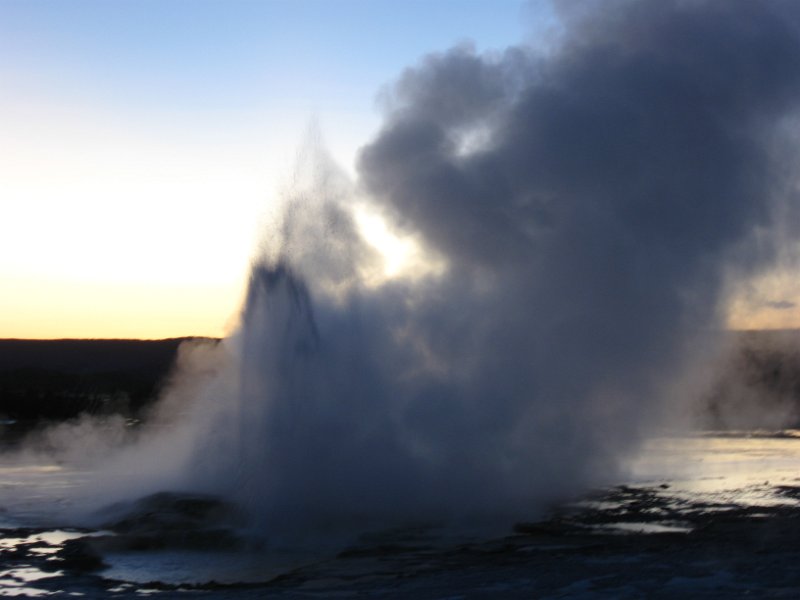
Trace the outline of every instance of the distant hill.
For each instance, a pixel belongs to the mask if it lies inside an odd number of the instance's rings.
[[[706,396],[701,399],[701,408],[706,426],[721,429],[736,429],[800,427],[800,329],[784,330],[754,330],[734,332],[730,344],[713,367],[712,384]]]
[[[30,368],[60,371],[67,373],[92,373],[122,370],[127,371],[132,370],[151,373],[162,370],[174,357],[179,345],[188,338],[174,338],[159,340],[101,339],[68,339],[46,340],[0,339],[0,371]]]
[[[135,418],[155,400],[172,367],[180,344],[188,340],[205,338],[176,338],[161,340],[36,340],[0,339],[0,421],[11,420],[29,424],[74,418],[83,413],[101,414],[118,413]],[[738,429],[800,427],[800,330],[733,331],[729,346],[710,367],[709,384],[696,406],[704,426],[717,429]]]
[[[76,339],[40,340],[0,339],[0,419],[30,422],[46,420],[65,420],[86,412],[97,414],[114,412],[134,416],[154,400],[175,359],[179,345],[190,338],[175,338],[162,340],[80,340]]]

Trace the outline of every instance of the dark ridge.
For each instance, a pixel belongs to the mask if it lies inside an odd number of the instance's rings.
[[[18,421],[25,429],[40,422],[67,420],[83,414],[122,414],[136,419],[155,400],[175,360],[178,348],[185,341],[210,338],[186,337],[158,340],[106,339],[70,339],[44,340],[0,339],[0,420]],[[800,426],[800,329],[746,330],[733,332],[733,344],[720,360],[712,386],[699,405],[706,426],[715,429],[736,429],[758,427],[775,428]]]
[[[69,373],[93,373],[122,370],[133,370],[151,373],[162,370],[165,363],[169,363],[174,357],[178,347],[183,341],[206,338],[183,337],[158,340],[114,339],[62,339],[48,340],[0,339],[0,371],[30,368],[59,371]]]
[[[746,429],[761,428],[770,430],[800,427],[800,329],[746,330],[733,332],[732,342],[714,366],[714,373],[711,387],[700,406],[704,417],[705,425],[713,429]]]
[[[155,400],[174,362],[180,343],[194,339],[208,338],[186,338],[155,340],[107,339],[70,339],[44,340],[0,339],[0,418],[25,430],[44,421],[58,421],[74,418],[84,413],[97,414],[121,414],[135,419]]]

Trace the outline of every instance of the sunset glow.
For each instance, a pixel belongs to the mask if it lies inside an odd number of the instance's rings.
[[[319,123],[325,145],[349,175],[354,175],[358,149],[374,135],[380,118],[376,102],[381,88],[427,52],[470,38],[484,45],[502,47],[520,36],[521,2],[468,2],[464,11],[445,1],[435,9],[448,17],[419,22],[417,2],[400,7],[388,2],[191,2],[27,2],[0,0],[0,228],[0,337],[166,337],[188,335],[223,335],[236,316],[250,259],[268,211],[276,204],[281,182],[290,177],[299,147],[312,119]],[[399,246],[387,236],[383,248],[391,248],[386,274],[398,270]]]
[[[221,335],[234,319],[252,254],[263,227],[264,217],[278,202],[282,182],[291,177],[299,148],[311,121],[318,122],[324,144],[349,176],[357,179],[358,150],[379,132],[386,86],[428,55],[462,43],[492,53],[520,40],[546,45],[553,23],[543,3],[466,1],[418,2],[280,2],[152,1],[132,2],[0,0],[0,301],[0,337],[165,337],[181,335]],[[800,327],[800,311],[793,305],[798,295],[789,270],[779,283],[754,282],[726,308],[731,328]],[[374,285],[399,274],[434,272],[441,267],[410,237],[399,236],[377,217],[362,211],[358,217],[362,233],[386,260],[382,271],[369,276]],[[486,129],[464,132],[463,153],[486,144]]]

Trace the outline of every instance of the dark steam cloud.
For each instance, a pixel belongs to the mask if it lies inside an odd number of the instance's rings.
[[[786,2],[658,2],[583,3],[579,12],[571,11],[559,46],[544,57],[522,47],[483,57],[463,47],[428,57],[420,67],[407,71],[394,89],[386,122],[379,137],[363,151],[360,174],[370,194],[400,226],[421,235],[426,243],[448,259],[449,272],[402,323],[411,338],[422,341],[447,369],[442,391],[433,385],[410,402],[406,415],[424,415],[412,429],[441,455],[471,462],[500,450],[491,462],[514,493],[543,494],[566,481],[581,481],[602,469],[635,437],[646,417],[658,408],[659,386],[675,372],[690,337],[719,326],[726,274],[734,264],[746,272],[769,258],[769,252],[750,245],[756,232],[768,227],[775,202],[785,202],[790,183],[776,140],[789,128],[800,90],[799,10]],[[457,443],[439,433],[459,421]],[[442,419],[427,437],[428,425]]]
[[[771,260],[769,237],[774,207],[792,199],[795,115],[800,91],[800,4],[787,2],[655,0],[557,3],[563,19],[559,38],[543,52],[520,46],[500,53],[478,54],[465,46],[429,56],[404,74],[386,97],[386,120],[377,138],[361,152],[359,194],[321,157],[308,161],[279,228],[266,237],[264,257],[254,270],[240,331],[226,343],[226,357],[195,411],[197,451],[181,468],[186,484],[222,491],[245,503],[268,531],[287,526],[318,528],[355,523],[484,516],[525,517],[548,502],[613,477],[622,460],[676,399],[664,397],[692,355],[686,352],[708,331],[719,330],[729,277],[751,274]],[[373,285],[364,274],[379,260],[353,224],[348,207],[354,196],[373,205],[397,229],[415,237],[442,271]]]
[[[796,307],[796,303],[791,301],[783,300],[773,300],[765,302],[765,306],[777,310],[785,310],[792,309]]]

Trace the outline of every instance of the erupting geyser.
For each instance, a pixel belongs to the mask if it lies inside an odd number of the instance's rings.
[[[239,331],[213,352],[224,356],[189,395],[178,383],[170,393],[194,402],[167,436],[181,440],[180,461],[153,486],[191,486],[226,494],[245,506],[265,531],[281,528],[320,529],[425,520],[528,516],[544,503],[613,477],[619,462],[664,413],[666,384],[679,376],[694,340],[719,327],[729,279],[753,273],[773,257],[766,240],[775,208],[792,200],[795,193],[796,112],[800,90],[800,6],[796,2],[733,0],[655,0],[607,2],[560,2],[563,30],[543,53],[522,46],[483,56],[464,46],[430,57],[403,74],[386,101],[386,120],[377,138],[360,153],[360,183],[353,185],[321,156],[312,157],[276,231],[269,231],[253,271]],[[366,202],[443,266],[435,272],[407,272],[377,285],[367,275],[381,259],[359,235],[350,206]]]

